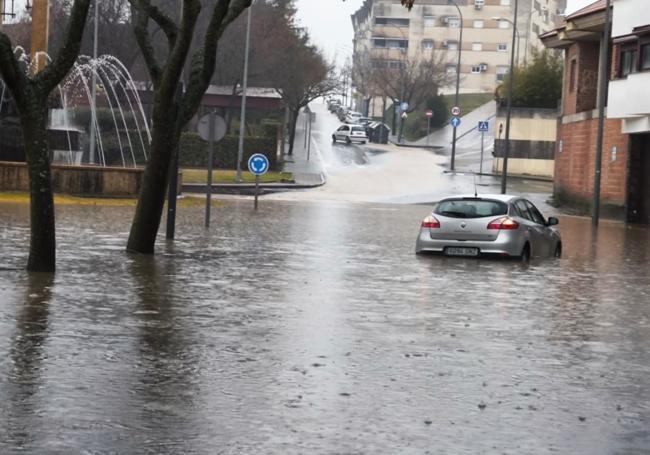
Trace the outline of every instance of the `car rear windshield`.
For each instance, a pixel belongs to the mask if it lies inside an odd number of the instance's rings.
[[[365,129],[361,127],[352,127],[352,131],[355,132],[365,132]]]
[[[506,215],[508,211],[507,204],[499,201],[492,200],[464,198],[458,199],[450,199],[439,202],[434,209],[434,213],[442,216],[456,218],[479,218],[484,217]]]

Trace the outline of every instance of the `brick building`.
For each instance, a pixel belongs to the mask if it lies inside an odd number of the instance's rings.
[[[610,58],[607,75],[600,75],[599,58],[605,22],[606,0],[599,0],[567,17],[561,27],[540,37],[548,48],[565,49],[565,74],[561,116],[559,121],[555,160],[555,197],[559,202],[589,210],[593,194],[598,115],[597,108],[599,82],[601,77],[609,77],[609,86],[607,103],[607,118],[605,122],[601,179],[603,208],[606,214],[632,222],[650,224],[650,77],[650,12],[646,0],[613,0],[612,33]]]

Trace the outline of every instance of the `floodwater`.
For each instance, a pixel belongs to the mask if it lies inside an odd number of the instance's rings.
[[[561,217],[565,256],[562,260],[535,260],[528,266],[515,262],[414,256],[414,241],[427,206],[262,201],[259,213],[253,213],[251,200],[232,200],[214,211],[211,231],[203,230],[201,208],[180,209],[176,243],[160,241],[156,257],[131,256],[123,251],[133,208],[111,207],[58,207],[59,272],[53,277],[22,272],[26,258],[28,209],[21,206],[0,205],[0,454],[424,454],[538,454],[638,454],[650,452],[650,231],[605,221],[595,234],[586,219]]]

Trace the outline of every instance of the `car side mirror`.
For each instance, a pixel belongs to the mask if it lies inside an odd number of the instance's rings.
[[[559,224],[559,220],[557,218],[553,217],[549,217],[547,224],[547,226],[552,226],[557,225]]]

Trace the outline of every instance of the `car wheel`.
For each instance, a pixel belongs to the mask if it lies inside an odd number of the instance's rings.
[[[526,243],[519,258],[520,258],[521,262],[524,263],[528,263],[530,260],[531,256],[530,245]]]
[[[348,145],[351,144],[351,141],[350,137],[346,137],[346,142]]]
[[[556,246],[554,253],[554,257],[559,259],[562,255],[562,244],[560,243],[559,242]]]

